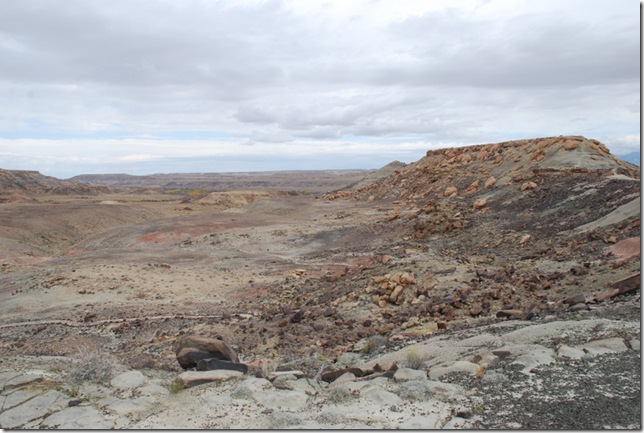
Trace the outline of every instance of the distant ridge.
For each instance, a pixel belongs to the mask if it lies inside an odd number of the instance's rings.
[[[13,193],[36,194],[58,194],[62,195],[79,194],[95,195],[100,193],[109,192],[108,188],[89,185],[81,183],[76,181],[64,180],[44,175],[37,171],[23,170],[8,170],[0,169],[0,193],[4,194]]]
[[[198,189],[204,191],[254,190],[297,191],[326,192],[341,188],[356,182],[370,174],[373,170],[324,170],[245,172],[217,173],[178,173],[143,175],[138,176],[126,174],[87,174],[75,176],[69,180],[95,185],[102,185],[112,187],[135,187],[173,189]]]
[[[638,166],[638,168],[641,164],[641,156],[640,152],[632,152],[627,154],[621,155],[617,156],[623,160]]]

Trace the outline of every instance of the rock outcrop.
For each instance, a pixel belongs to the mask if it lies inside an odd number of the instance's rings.
[[[331,199],[352,196],[360,199],[375,198],[407,199],[455,197],[460,189],[472,192],[477,189],[490,189],[497,185],[517,184],[523,188],[534,188],[532,180],[537,174],[547,172],[597,172],[603,175],[622,174],[639,179],[639,168],[612,155],[608,149],[599,141],[578,136],[563,136],[488,144],[428,151],[425,157],[398,170],[378,182],[371,182],[359,188],[350,188],[334,193],[327,194],[324,198]]]

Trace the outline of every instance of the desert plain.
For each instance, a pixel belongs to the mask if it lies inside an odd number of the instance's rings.
[[[187,175],[110,178],[88,175],[67,182],[28,172],[3,171],[0,211],[0,424],[5,428],[503,428],[550,429],[641,428],[640,302],[640,168],[616,158],[598,141],[581,137],[551,137],[433,151],[412,164],[393,163],[378,170],[247,174],[234,176]],[[248,373],[196,386],[176,386],[183,369],[177,361],[177,345],[190,334],[220,340],[235,351]],[[108,364],[106,377],[75,380],[74,374],[90,359]]]

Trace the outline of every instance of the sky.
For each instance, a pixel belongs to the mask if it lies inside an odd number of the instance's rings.
[[[85,173],[155,173],[378,168],[392,161],[414,162],[431,149],[559,135],[581,135],[603,141],[615,155],[640,150],[640,2],[634,0],[171,0],[1,0],[0,5],[0,168],[36,170],[62,179]]]

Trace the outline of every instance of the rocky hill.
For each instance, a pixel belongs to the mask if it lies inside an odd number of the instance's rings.
[[[54,177],[46,176],[37,171],[17,170],[4,170],[0,169],[0,191],[4,194],[41,194],[45,193],[50,194],[58,194],[62,195],[77,194],[93,195],[110,191],[107,188],[88,185],[80,182],[58,179]]]
[[[428,151],[425,157],[405,167],[398,167],[394,173],[382,180],[368,183],[360,188],[349,188],[335,194],[329,194],[327,198],[349,197],[380,199],[386,198],[412,200],[423,198],[441,199],[441,198],[475,193],[493,186],[500,187],[515,185],[524,188],[531,188],[532,183],[544,175],[557,173],[564,175],[568,174],[593,173],[598,176],[618,175],[620,174],[639,179],[640,173],[639,167],[622,160],[612,155],[605,145],[595,140],[577,136],[566,136],[514,141]]]
[[[341,323],[353,316],[356,323],[368,323],[380,334],[418,335],[491,318],[527,319],[570,311],[589,311],[597,303],[622,293],[614,285],[626,284],[628,291],[639,288],[640,196],[639,168],[611,155],[602,143],[582,137],[553,137],[431,151],[420,160],[399,169],[383,179],[324,195],[325,200],[365,203],[386,214],[383,220],[334,234],[333,246],[345,249],[342,255],[329,255],[349,264],[319,280],[307,281],[306,292],[295,286],[283,298],[278,290],[265,304],[266,310],[279,318],[285,303],[293,312],[305,305],[311,316],[327,314],[329,304]],[[339,327],[324,330],[322,340],[331,346],[360,337],[360,333]],[[305,344],[311,333],[301,336],[294,330],[289,335],[289,345]]]

